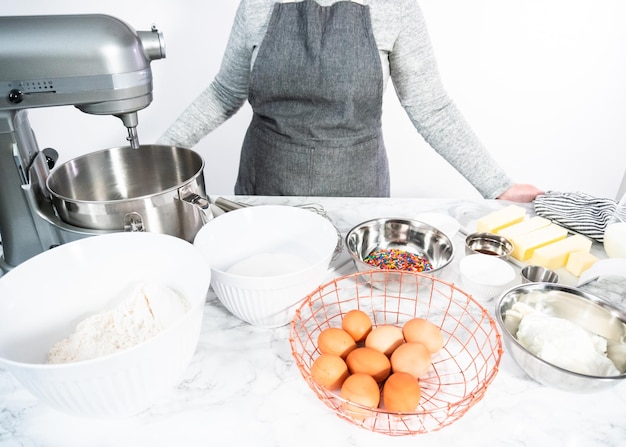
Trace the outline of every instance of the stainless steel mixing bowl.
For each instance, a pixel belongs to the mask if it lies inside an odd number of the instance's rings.
[[[496,319],[502,330],[506,350],[523,370],[533,379],[545,385],[567,391],[581,393],[596,392],[616,385],[626,378],[626,315],[625,311],[595,296],[576,288],[552,283],[528,283],[511,288],[501,296],[496,307]],[[543,360],[526,349],[516,338],[519,319],[507,317],[507,312],[516,302],[524,303],[548,315],[569,320],[591,333],[607,339],[607,355],[622,374],[608,377],[586,375],[564,369]]]
[[[76,158],[52,170],[47,180],[47,187],[56,210],[62,221],[81,228],[110,231],[144,231],[168,234],[179,237],[191,242],[201,227],[210,218],[204,211],[207,207],[203,170],[205,165],[201,156],[192,150],[178,147],[155,145],[143,145],[138,149],[119,147],[93,152]]]
[[[346,236],[346,247],[358,272],[373,270],[377,268],[365,261],[366,257],[375,250],[384,249],[400,249],[428,259],[433,268],[423,273],[437,276],[452,260],[454,256],[454,246],[452,242],[443,232],[432,226],[416,220],[401,218],[377,218],[360,223],[351,229]],[[387,287],[394,287],[393,278],[386,281]],[[405,279],[403,287],[407,288]]]

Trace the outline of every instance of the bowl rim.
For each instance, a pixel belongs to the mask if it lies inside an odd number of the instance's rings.
[[[89,365],[101,363],[110,359],[122,358],[126,357],[130,359],[136,358],[135,352],[139,350],[143,350],[148,346],[159,344],[161,339],[166,338],[170,338],[174,332],[180,331],[182,327],[189,325],[199,314],[204,314],[205,302],[198,301],[197,303],[190,305],[183,316],[173,324],[160,331],[156,334],[145,340],[135,345],[93,358],[59,363],[37,363],[12,360],[0,355],[0,366],[4,365],[7,367],[19,368],[22,370],[36,370],[40,371],[72,368],[89,367]]]
[[[136,351],[146,346],[158,343],[161,339],[170,337],[172,333],[178,331],[191,320],[197,317],[198,313],[203,314],[210,285],[210,274],[205,280],[207,284],[203,299],[184,296],[188,304],[186,312],[175,322],[151,337],[135,345],[90,359],[59,363],[29,362],[10,359],[4,355],[0,355],[0,365],[9,368],[18,368],[22,370],[50,370],[82,367],[120,357],[133,358]],[[12,271],[0,277],[0,281],[10,278],[13,271],[21,272],[33,265],[38,267],[59,252],[70,253],[77,247],[86,246],[89,250],[113,244],[120,244],[125,241],[125,246],[131,246],[141,239],[148,241],[165,241],[169,248],[176,246],[180,247],[187,252],[187,256],[193,255],[194,261],[205,262],[203,258],[199,255],[193,245],[183,239],[167,234],[152,232],[121,232],[108,233],[96,236],[83,238],[68,242],[52,249],[45,251],[15,267]],[[177,294],[182,295],[176,287],[171,287]],[[164,281],[161,285],[168,285]],[[50,347],[55,343],[51,342]]]
[[[545,360],[526,349],[508,329],[504,322],[502,309],[503,303],[508,296],[519,289],[558,290],[585,299],[602,308],[607,310],[618,318],[626,325],[626,313],[611,303],[597,296],[574,287],[557,283],[538,283],[532,282],[520,284],[510,288],[501,294],[496,304],[495,313],[495,318],[504,336],[505,342],[512,344],[523,351],[542,364],[574,377],[596,380],[606,382],[616,381],[626,379],[626,370],[617,376],[600,376],[584,374],[566,369]],[[526,372],[521,366],[519,367]]]
[[[421,220],[403,217],[379,217],[366,220],[353,226],[346,234],[344,240],[346,249],[352,260],[362,266],[375,271],[385,271],[386,269],[377,268],[366,262],[350,248],[349,239],[352,234],[359,229],[369,224],[376,223],[383,223],[393,222],[406,223],[412,225],[419,224],[417,225],[433,231],[446,240],[450,249],[450,255],[446,262],[436,268],[426,271],[415,273],[431,274],[439,272],[447,266],[454,260],[456,253],[456,248],[451,238],[444,232],[440,229]],[[392,271],[402,271],[400,270],[389,270]]]
[[[321,265],[329,263],[337,246],[337,231],[333,223],[327,218],[315,212],[294,206],[289,205],[271,204],[257,205],[240,208],[228,212],[210,221],[199,230],[194,239],[193,244],[202,254],[202,255],[208,263],[214,276],[218,276],[232,280],[259,281],[270,281],[272,282],[289,277],[297,273],[303,273],[319,269]],[[283,273],[276,275],[243,275],[231,273],[226,270],[217,267],[209,260],[204,248],[200,247],[205,236],[203,235],[209,231],[204,228],[210,228],[211,223],[230,215],[247,214],[259,212],[264,213],[274,209],[279,209],[288,213],[306,216],[312,216],[313,219],[319,219],[319,223],[325,227],[323,231],[327,231],[329,235],[333,234],[333,240],[332,249],[328,252],[328,256],[324,256],[319,260],[311,264],[305,269],[297,272]],[[230,220],[234,217],[226,217]]]
[[[488,232],[474,232],[466,235],[464,243],[466,250],[470,250],[472,253],[481,254],[469,245],[474,241],[479,240],[483,240],[496,243],[503,248],[504,252],[505,253],[492,255],[494,257],[505,258],[511,255],[514,249],[514,245],[510,239],[499,234]]]

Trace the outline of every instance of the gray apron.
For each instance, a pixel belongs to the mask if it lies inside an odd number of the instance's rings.
[[[381,62],[371,27],[369,7],[343,0],[330,6],[321,6],[313,0],[275,4],[266,33],[252,70],[249,88],[249,100],[254,114],[243,144],[235,193],[249,195],[349,196],[388,197],[390,193],[388,160],[381,134],[383,83]]]

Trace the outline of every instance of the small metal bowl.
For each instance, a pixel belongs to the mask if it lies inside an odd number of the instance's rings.
[[[398,218],[377,218],[360,223],[351,229],[346,236],[346,246],[358,272],[374,270],[378,268],[365,261],[366,257],[375,250],[384,249],[400,249],[425,258],[430,262],[432,269],[420,273],[437,276],[452,260],[454,256],[454,246],[450,238],[437,228],[417,220]],[[387,281],[386,287],[394,287],[393,279]],[[407,288],[405,279],[403,288]]]
[[[505,237],[490,233],[482,232],[469,234],[466,238],[465,245],[465,253],[469,255],[479,253],[494,256],[502,259],[507,260],[513,251],[513,245],[511,241]]]
[[[511,288],[501,296],[496,307],[496,320],[502,331],[506,350],[511,354],[517,364],[533,379],[547,386],[570,392],[583,393],[590,393],[603,390],[614,386],[626,379],[626,313],[604,300],[575,288],[553,283],[527,283]],[[527,350],[517,339],[517,335],[520,319],[506,313],[518,302],[526,304],[547,315],[568,320],[589,332],[604,337],[607,341],[607,356],[621,374],[613,376],[597,376],[578,373],[557,366],[544,360]]]
[[[535,265],[528,265],[522,268],[521,273],[522,282],[525,283],[539,282],[556,283],[559,281],[559,277],[557,273],[551,270],[541,266]]]

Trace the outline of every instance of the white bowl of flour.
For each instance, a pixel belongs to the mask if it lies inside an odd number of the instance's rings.
[[[68,414],[92,417],[117,417],[137,414],[151,407],[179,382],[197,347],[210,278],[207,264],[192,244],[176,237],[153,233],[126,233],[122,232],[90,237],[56,247],[24,262],[0,278],[0,366],[9,370],[23,386],[42,401]]]

